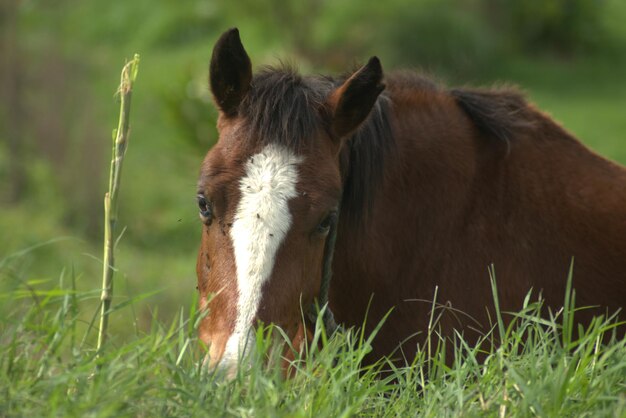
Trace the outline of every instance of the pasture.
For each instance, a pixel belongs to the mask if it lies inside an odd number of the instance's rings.
[[[319,328],[315,337],[325,342],[294,362],[295,377],[285,381],[276,365],[278,352],[267,331],[258,331],[253,364],[228,382],[201,367],[202,351],[195,331],[199,323],[194,265],[199,233],[194,192],[199,161],[215,139],[215,114],[206,85],[206,69],[214,36],[226,25],[207,35],[185,20],[188,16],[165,5],[161,16],[151,15],[138,33],[129,36],[127,29],[142,13],[139,7],[124,15],[122,2],[113,2],[116,6],[105,11],[96,5],[46,17],[49,9],[25,15],[25,28],[40,28],[27,34],[26,52],[46,45],[46,31],[62,23],[82,33],[82,46],[61,29],[53,35],[65,43],[49,55],[59,70],[78,75],[72,84],[53,71],[48,74],[60,90],[27,90],[30,102],[25,106],[64,120],[61,131],[34,118],[32,137],[38,122],[47,127],[49,143],[32,141],[28,162],[29,190],[19,203],[0,205],[0,416],[434,416],[589,416],[626,417],[626,340],[613,339],[605,345],[602,338],[611,334],[613,320],[595,322],[578,339],[571,320],[577,306],[575,300],[564,294],[565,309],[540,318],[537,292],[530,294],[521,313],[500,313],[518,318],[497,338],[488,333],[479,348],[458,342],[456,363],[447,365],[440,339],[433,333],[412,364],[394,369],[383,361],[364,369],[358,361],[368,353],[370,336],[353,329],[327,340]],[[498,81],[518,84],[532,101],[598,153],[626,165],[626,63],[617,53],[593,55],[577,54],[563,58],[515,54],[485,68],[441,73],[447,84],[488,85]],[[133,106],[131,142],[124,168],[119,230],[126,229],[117,246],[117,267],[109,340],[102,358],[95,357],[101,265],[102,198],[107,169],[109,137],[118,111],[113,96],[121,63],[135,51],[143,55]],[[276,51],[289,58],[290,48],[274,41],[267,46],[258,35],[255,62],[274,63]],[[178,15],[177,27],[189,23],[192,42],[181,42],[183,31],[171,29],[165,15]],[[341,65],[302,62],[302,72],[333,72]],[[3,140],[0,144],[0,182],[5,178],[11,156]],[[42,74],[27,70],[36,87],[42,85]],[[614,6],[613,21],[626,14],[622,5]],[[243,23],[251,33],[262,33],[262,25]],[[232,17],[218,22],[210,15],[210,24],[227,25]],[[33,54],[32,62],[43,62],[47,56]],[[96,25],[84,23],[102,14]],[[58,139],[67,131],[68,144]],[[365,60],[366,52],[352,58]],[[494,318],[494,329],[503,326]]]
[[[42,289],[43,282],[16,275],[11,266],[13,260],[5,258],[0,266],[3,279],[0,361],[0,412],[5,416],[273,416],[305,417],[326,416],[562,416],[623,417],[626,413],[626,340],[613,338],[604,346],[603,339],[612,332],[614,320],[596,321],[576,339],[572,319],[575,314],[574,298],[568,297],[564,308],[547,319],[538,316],[541,304],[529,294],[522,311],[513,314],[517,319],[506,329],[500,328],[502,339],[487,334],[479,349],[465,344],[459,338],[455,353],[456,361],[448,367],[442,342],[434,332],[412,362],[405,367],[395,368],[383,361],[364,368],[360,362],[369,350],[369,337],[355,330],[338,333],[326,341],[324,330],[316,329],[314,340],[324,342],[320,349],[315,343],[304,358],[297,356],[291,365],[294,375],[286,381],[279,366],[280,347],[265,328],[257,332],[251,366],[241,370],[229,381],[203,367],[196,332],[198,322],[196,300],[191,301],[166,323],[154,319],[149,330],[139,330],[137,314],[141,297],[115,304],[111,313],[115,321],[131,330],[133,335],[123,340],[113,335],[102,357],[96,359],[93,341],[95,316],[89,322],[82,318],[96,313],[84,308],[98,296],[99,291],[83,292],[76,289],[77,272],[64,270],[52,286]],[[8,281],[14,283],[12,291],[5,288]],[[493,327],[502,326],[498,315]]]

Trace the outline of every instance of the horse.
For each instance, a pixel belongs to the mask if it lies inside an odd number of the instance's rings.
[[[290,66],[264,67],[254,74],[237,28],[224,32],[214,46],[209,69],[209,85],[219,113],[217,120],[219,138],[202,162],[196,193],[203,233],[196,265],[201,310],[209,312],[198,327],[199,338],[208,348],[209,365],[235,369],[259,323],[276,324],[297,348],[307,343],[313,324],[303,314],[310,306],[324,305],[337,323],[371,332],[381,319],[388,315],[372,344],[371,361],[385,356],[395,361],[413,357],[429,323],[433,300],[450,308],[439,317],[442,335],[483,333],[493,318],[492,288],[488,268],[493,265],[497,274],[497,293],[501,311],[518,311],[530,289],[540,292],[547,306],[562,307],[571,263],[578,306],[597,307],[576,313],[578,320],[621,309],[626,305],[626,168],[595,154],[512,87],[494,89],[448,88],[414,72],[395,72],[384,76],[380,60],[373,56],[365,65],[342,77],[303,76]]]

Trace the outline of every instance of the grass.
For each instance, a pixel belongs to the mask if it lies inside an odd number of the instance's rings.
[[[121,235],[117,236],[115,228],[117,223],[118,203],[118,195],[121,182],[122,165],[129,139],[130,117],[132,90],[138,70],[139,57],[136,53],[133,59],[125,64],[121,73],[121,80],[118,92],[120,96],[120,112],[118,128],[113,131],[112,156],[108,190],[105,194],[104,201],[104,239],[103,262],[103,277],[101,299],[101,311],[97,350],[101,349],[107,336],[108,320],[113,293],[114,263],[114,247]]]
[[[359,362],[369,350],[370,338],[354,329],[338,334],[321,346],[313,345],[306,357],[297,357],[291,366],[295,372],[291,379],[282,378],[279,346],[271,329],[260,329],[250,365],[229,380],[202,367],[202,351],[196,338],[198,319],[195,298],[167,324],[154,319],[146,332],[132,326],[138,322],[135,305],[143,296],[113,304],[111,319],[135,330],[130,338],[121,339],[111,333],[102,357],[96,357],[95,301],[100,291],[77,291],[78,275],[70,269],[61,273],[55,285],[27,279],[28,275],[15,269],[24,253],[0,261],[0,416],[286,416],[293,417],[342,416],[559,416],[626,417],[626,339],[613,338],[606,345],[602,342],[613,330],[615,319],[599,319],[582,332],[575,332],[573,297],[566,298],[565,308],[546,317],[540,317],[541,302],[527,297],[521,311],[514,314],[498,313],[499,318],[513,315],[509,325],[497,320],[501,337],[487,335],[480,346],[470,346],[458,335],[456,346],[456,362],[448,366],[437,334],[430,335],[430,348],[423,347],[410,367],[394,368],[383,361],[371,366],[364,366]],[[314,338],[326,340],[319,328]],[[379,370],[388,370],[381,378]]]

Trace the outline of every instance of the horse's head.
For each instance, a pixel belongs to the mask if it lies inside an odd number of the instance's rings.
[[[254,326],[260,322],[279,325],[297,347],[306,337],[306,330],[302,322],[302,310],[312,305],[320,290],[324,249],[329,230],[336,220],[343,188],[340,152],[345,141],[366,118],[384,87],[381,83],[382,71],[379,61],[375,58],[344,81],[336,83],[326,78],[302,78],[291,70],[265,70],[253,77],[250,60],[241,43],[238,31],[233,29],[223,34],[215,46],[210,65],[210,87],[220,112],[217,123],[219,140],[206,156],[201,168],[197,196],[202,224],[202,239],[197,261],[198,286],[202,307],[209,311],[200,328],[200,339],[208,345],[211,365],[222,364],[231,370],[243,353]]]

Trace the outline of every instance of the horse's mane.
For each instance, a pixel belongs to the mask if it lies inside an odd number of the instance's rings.
[[[449,92],[455,99],[457,103],[466,113],[477,127],[486,134],[503,141],[508,142],[518,133],[533,127],[535,118],[523,94],[516,89],[511,87],[491,89],[453,89]]]
[[[241,104],[239,110],[248,122],[251,140],[264,144],[274,143],[298,151],[315,144],[309,143],[314,139],[316,131],[323,125],[319,109],[332,89],[332,85],[328,80],[321,78],[304,78],[293,68],[285,65],[280,67],[265,67],[254,76],[250,90]]]
[[[300,76],[294,68],[284,65],[280,67],[266,67],[257,73],[253,79],[250,91],[238,109],[248,122],[251,140],[263,144],[276,143],[298,152],[314,145],[315,134],[321,129],[329,129],[329,121],[323,107],[329,94],[345,81],[346,77],[334,78],[322,76],[306,77]],[[389,119],[389,99],[383,91],[366,120],[347,142],[341,156],[341,167],[344,183],[342,202],[343,213],[349,214],[345,222],[362,220],[372,206],[374,195],[382,179],[387,154],[395,146]]]

